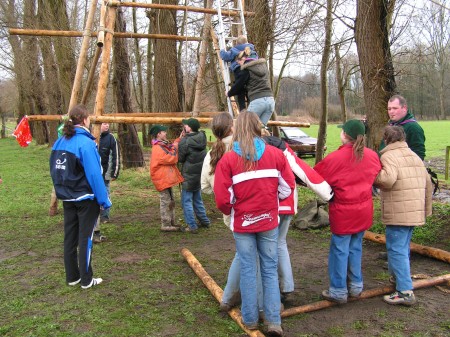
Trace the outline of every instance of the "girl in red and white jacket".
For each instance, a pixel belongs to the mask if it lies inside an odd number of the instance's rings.
[[[241,260],[241,273],[240,285],[242,301],[241,311],[244,324],[250,329],[258,329],[257,282],[257,256],[258,254],[261,271],[264,297],[263,302],[264,312],[269,334],[281,335],[280,298],[277,269],[278,261],[277,250],[278,228],[278,200],[287,198],[295,187],[295,179],[287,161],[282,152],[275,148],[266,144],[261,138],[260,120],[254,112],[241,112],[236,120],[232,151],[226,153],[218,163],[215,172],[214,192],[217,207],[225,214],[231,214],[231,225],[236,243],[236,248]]]
[[[365,126],[360,120],[348,120],[342,127],[342,131],[340,137],[343,144],[338,150],[331,153],[313,168],[329,183],[334,192],[334,196],[329,203],[329,216],[332,235],[331,239],[328,266],[330,285],[329,289],[322,292],[322,298],[339,303],[346,303],[348,294],[352,297],[358,297],[363,290],[363,281],[361,269],[362,245],[362,239],[365,231],[371,227],[373,215],[372,186],[378,173],[382,167],[377,154],[364,146]],[[350,281],[347,290],[347,276]]]

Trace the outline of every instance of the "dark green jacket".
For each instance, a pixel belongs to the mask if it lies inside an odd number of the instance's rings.
[[[426,152],[425,149],[425,140],[426,140],[423,129],[415,120],[413,115],[408,111],[405,117],[399,121],[395,122],[389,120],[389,125],[399,126],[403,127],[404,131],[406,135],[406,142],[411,150],[419,156],[421,160],[424,160]],[[379,152],[386,146],[383,139],[380,145]]]
[[[203,162],[206,155],[207,138],[203,130],[198,132],[193,132],[185,135],[181,140],[179,144],[179,150],[178,161],[182,166],[181,172],[184,179],[182,186],[183,190],[190,191],[195,191],[200,189],[201,187],[200,181]]]

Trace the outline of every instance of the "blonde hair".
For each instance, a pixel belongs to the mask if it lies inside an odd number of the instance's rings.
[[[354,157],[356,158],[356,161],[360,161],[363,159],[365,144],[365,136],[363,135],[358,135],[356,139],[354,139],[346,133],[344,132],[345,137],[352,145]]]
[[[236,60],[241,60],[242,58],[250,56],[251,52],[251,51],[250,47],[246,46],[248,47],[245,47],[243,51],[242,51],[236,56]]]
[[[224,138],[232,134],[233,119],[229,113],[225,112],[213,117],[211,129],[213,133],[217,140],[212,146],[210,154],[210,170],[209,174],[211,175],[215,173],[215,169],[217,164],[219,160],[227,150],[226,144],[221,140]]]
[[[248,43],[248,41],[246,37],[247,36],[241,35],[239,35],[236,40],[236,43],[237,45],[242,44]]]
[[[254,138],[261,138],[261,123],[258,116],[253,112],[244,110],[239,113],[239,115],[236,120],[234,133],[233,136],[233,141],[238,142],[241,153],[240,160],[242,161],[245,171],[249,171],[253,170],[256,166],[257,162],[255,158],[256,151],[254,143]]]

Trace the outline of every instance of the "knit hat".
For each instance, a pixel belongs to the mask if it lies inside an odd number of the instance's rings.
[[[365,135],[365,127],[363,123],[359,120],[355,119],[351,119],[353,120],[349,120],[342,125],[338,125],[338,127],[342,128],[345,133],[351,137],[351,138],[356,140],[358,135]]]
[[[150,130],[150,133],[151,135],[156,137],[157,136],[159,132],[168,130],[167,129],[167,127],[162,125],[160,125],[156,124],[158,125],[153,125]]]
[[[188,119],[184,119],[182,120],[182,124],[187,125],[191,128],[193,132],[197,132],[200,127],[200,124],[198,120],[194,118],[190,118]]]

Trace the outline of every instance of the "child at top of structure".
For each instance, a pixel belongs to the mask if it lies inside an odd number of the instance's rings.
[[[177,185],[184,181],[182,176],[177,167],[178,159],[178,147],[180,139],[176,139],[174,143],[170,143],[167,138],[167,127],[162,125],[154,125],[149,131],[152,136],[152,149],[150,167],[151,180],[160,194],[161,231],[179,231],[180,227],[176,225],[175,210],[175,201],[172,187]]]
[[[236,60],[236,58],[239,54],[247,48],[249,52],[248,60],[254,60],[258,59],[258,55],[256,52],[253,44],[247,42],[247,38],[241,34],[236,40],[237,44],[228,51],[222,50],[220,52],[220,56],[224,62],[231,62],[230,67],[230,71],[234,74],[234,78],[235,82],[239,80],[240,76],[240,66]],[[240,111],[246,108],[246,99],[247,93],[245,88],[234,94],[236,95],[239,108]]]
[[[236,45],[229,50],[228,51],[224,50],[220,50],[220,56],[224,62],[231,62],[230,66],[230,70],[235,73],[236,68],[240,67],[236,60],[235,60],[239,53],[249,46],[251,53],[249,57],[254,59],[258,59],[258,55],[253,44],[247,42],[247,38],[243,35],[239,35],[236,41]]]

